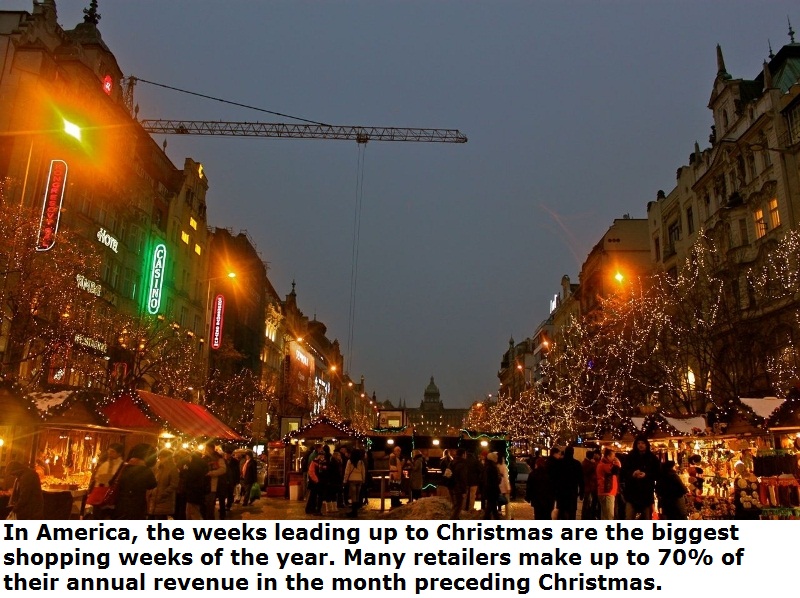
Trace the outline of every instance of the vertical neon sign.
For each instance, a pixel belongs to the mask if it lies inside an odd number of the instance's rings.
[[[221,347],[224,310],[225,300],[223,295],[220,294],[215,297],[212,308],[212,318],[210,340],[211,338],[211,348],[216,350]]]
[[[161,307],[163,280],[165,274],[166,258],[166,248],[164,244],[158,244],[154,249],[152,266],[150,276],[147,308],[149,314],[154,315],[158,313]]]
[[[44,197],[36,246],[36,251],[44,252],[50,250],[54,245],[60,219],[60,215],[66,184],[68,168],[66,162],[62,160],[52,160],[51,163]]]

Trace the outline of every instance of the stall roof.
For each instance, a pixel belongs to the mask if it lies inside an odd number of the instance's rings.
[[[705,419],[703,416],[682,417],[671,417],[665,416],[664,419],[674,428],[680,433],[684,435],[695,435],[704,433],[707,427]]]
[[[240,441],[245,439],[215,417],[203,406],[141,390],[125,393],[101,409],[108,418],[110,425],[132,429],[149,429],[153,430],[165,428],[177,433],[193,437],[205,437],[217,439]]]
[[[740,398],[741,403],[752,409],[755,414],[759,417],[765,419],[769,418],[786,400],[775,397],[765,397],[763,398]]]
[[[285,435],[283,439],[285,443],[294,438],[324,439],[325,438],[357,438],[364,441],[367,437],[355,430],[343,422],[338,422],[325,417],[318,417],[296,430]]]
[[[41,423],[41,418],[39,417],[34,405],[19,391],[9,383],[0,383],[0,425],[24,425],[22,426],[35,425]]]

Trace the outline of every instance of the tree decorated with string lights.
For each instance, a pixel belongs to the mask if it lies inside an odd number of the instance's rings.
[[[37,251],[40,213],[5,202],[7,180],[0,183],[0,336],[4,342],[3,363],[4,374],[11,375],[25,363],[28,377],[20,383],[40,384],[44,382],[67,383],[68,373],[81,374],[96,382],[104,378],[105,372],[95,361],[75,358],[88,351],[96,338],[86,332],[104,331],[102,301],[97,295],[78,286],[80,280],[98,279],[100,259],[95,248],[79,236],[64,228],[59,230],[55,244],[48,251]]]
[[[252,371],[244,367],[232,377],[222,377],[215,370],[205,384],[204,405],[222,421],[248,438],[253,436],[253,421],[256,402],[263,401],[267,402],[267,412],[273,412],[275,408],[274,398],[267,394]]]
[[[142,388],[170,396],[185,399],[190,398],[190,390],[201,386],[204,381],[199,353],[193,338],[181,333],[179,325],[169,323],[167,317],[146,315],[135,317],[117,313],[110,317],[111,324],[118,330],[116,342],[112,352],[117,362],[126,365],[115,381],[117,388]]]

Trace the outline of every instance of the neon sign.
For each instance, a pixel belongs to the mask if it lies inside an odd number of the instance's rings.
[[[211,339],[211,348],[216,350],[221,347],[225,298],[220,294],[215,297],[212,308]]]
[[[105,75],[102,82],[102,88],[105,94],[110,96],[113,88],[113,78],[109,75]]]
[[[62,160],[52,160],[50,166],[40,221],[36,247],[36,251],[47,251],[53,247],[59,224],[61,208],[65,191],[68,168],[66,163]]]
[[[163,280],[165,274],[166,258],[167,251],[164,244],[160,244],[155,247],[153,255],[153,261],[150,275],[147,310],[149,314],[154,315],[158,313],[161,307]]]

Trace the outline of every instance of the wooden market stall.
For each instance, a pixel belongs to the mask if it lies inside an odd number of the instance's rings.
[[[349,426],[348,422],[340,422],[321,416],[314,419],[297,429],[285,435],[280,443],[269,443],[267,450],[267,494],[274,496],[284,496],[291,499],[301,500],[305,493],[305,475],[303,471],[303,464],[307,456],[316,444],[328,445],[332,452],[344,446],[349,447],[358,446],[368,450],[369,438]]]

